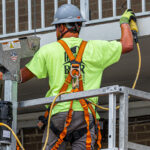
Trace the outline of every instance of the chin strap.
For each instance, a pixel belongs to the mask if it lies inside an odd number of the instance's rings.
[[[76,23],[75,22],[75,26],[71,26],[70,24],[66,24],[66,26],[68,30],[64,32],[58,31],[61,33],[60,37],[57,38],[57,40],[60,40],[62,37],[63,39],[63,37],[67,32],[72,31],[70,32],[77,31],[79,34],[81,27],[81,26]]]
[[[68,32],[70,31],[68,30],[66,31],[61,33],[60,31],[61,34],[60,37],[57,37],[58,42],[61,38],[63,38],[64,35]]]

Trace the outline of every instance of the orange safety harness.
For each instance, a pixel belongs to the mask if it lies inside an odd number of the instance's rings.
[[[65,92],[68,88],[68,85],[71,84],[71,80],[72,82],[72,92],[75,92],[84,91],[82,77],[80,69],[80,65],[82,60],[82,56],[87,43],[86,41],[82,41],[77,55],[76,58],[75,58],[67,44],[62,40],[57,41],[62,45],[67,54],[69,58],[71,63],[71,67],[70,72],[67,77],[59,93],[61,92]],[[89,129],[90,124],[88,108],[90,109],[95,120],[95,125],[97,125],[98,132],[97,136],[97,140],[98,150],[101,148],[101,135],[99,121],[97,121],[95,111],[90,103],[89,103],[84,99],[80,99],[79,101],[84,111],[84,118],[86,122],[87,126],[86,141],[86,150],[91,150],[91,141],[90,127]],[[73,101],[73,99],[70,104],[70,108],[68,113],[63,131],[60,133],[58,141],[55,144],[52,149],[53,150],[57,150],[62,142],[63,142],[65,137],[67,134],[67,128],[70,124],[72,119],[73,108],[72,110]],[[45,118],[47,118],[49,113],[47,110],[44,115]]]
[[[16,150],[21,150],[20,145],[19,147],[18,142],[16,142]]]

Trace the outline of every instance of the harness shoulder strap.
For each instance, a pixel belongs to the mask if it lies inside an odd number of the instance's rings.
[[[76,62],[81,63],[82,57],[84,52],[85,46],[86,48],[87,41],[82,41],[82,43],[81,44],[77,55],[76,58],[75,58],[67,44],[62,40],[57,41],[62,45],[66,52],[70,60],[71,61],[75,60]],[[65,82],[62,87],[60,91],[61,92],[66,91],[68,87],[68,86],[71,82],[72,78],[70,74],[71,73],[69,73],[65,81]]]
[[[85,46],[86,48],[87,41],[82,41],[82,43],[81,43],[76,59],[74,56],[72,53],[72,52],[68,46],[63,40],[59,40],[58,42],[62,45],[68,56],[70,61],[76,60],[75,61],[79,63],[80,63],[82,59],[82,56],[84,52]]]
[[[75,60],[77,61],[75,62],[81,63],[82,57],[87,43],[87,41],[82,41],[82,42],[77,55]]]
[[[66,52],[68,56],[70,61],[76,60],[75,59],[75,58],[67,44],[62,40],[57,41],[62,45],[60,46],[64,46],[63,47]]]

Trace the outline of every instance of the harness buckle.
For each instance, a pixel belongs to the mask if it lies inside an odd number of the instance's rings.
[[[72,81],[72,88],[74,89],[79,88],[79,81],[78,76],[77,78],[73,78]]]
[[[71,64],[70,74],[72,77],[72,88],[74,89],[79,88],[79,78],[81,74],[81,73],[80,69],[81,71],[80,66],[79,64]]]

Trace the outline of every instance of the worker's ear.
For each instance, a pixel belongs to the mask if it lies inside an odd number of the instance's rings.
[[[64,32],[66,27],[64,26],[66,25],[62,24],[59,26],[59,30],[62,34]]]

